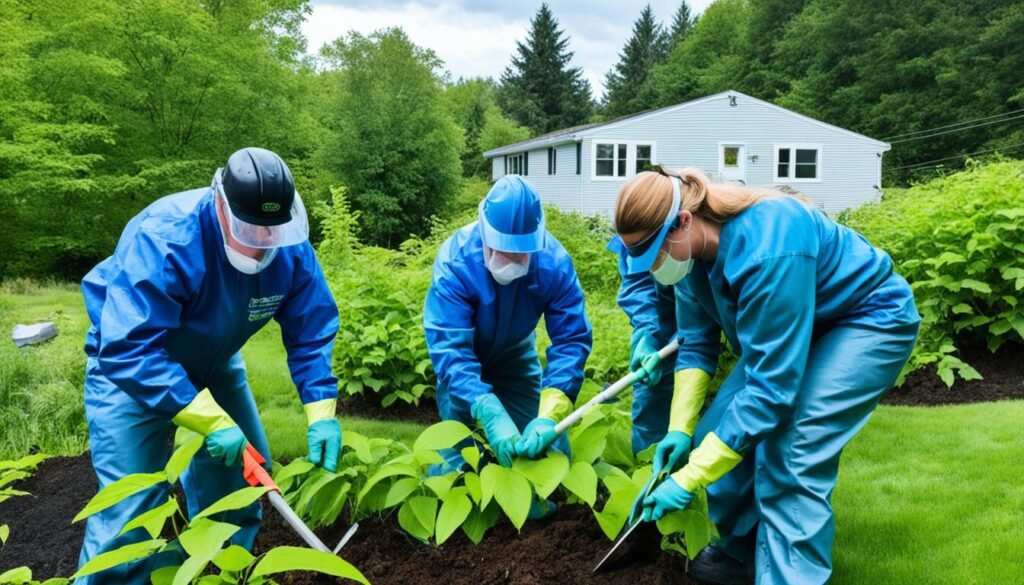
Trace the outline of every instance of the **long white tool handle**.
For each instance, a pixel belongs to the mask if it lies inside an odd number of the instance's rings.
[[[556,433],[560,434],[577,422],[598,405],[615,396],[623,390],[636,382],[638,375],[635,371],[627,375],[599,393],[586,403],[573,412],[555,426]],[[679,342],[676,338],[657,352],[662,360],[667,358],[679,348]]]
[[[324,552],[331,553],[332,551],[323,543],[318,538],[296,514],[284,500],[282,496],[276,491],[268,491],[267,495],[271,503],[278,511],[292,528],[311,548]]]

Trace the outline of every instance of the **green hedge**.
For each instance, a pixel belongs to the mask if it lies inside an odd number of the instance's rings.
[[[432,397],[436,380],[428,357],[422,325],[423,304],[430,282],[432,265],[438,248],[456,229],[476,219],[476,204],[487,193],[487,182],[468,180],[456,198],[463,207],[444,220],[434,219],[429,237],[410,239],[397,250],[360,245],[355,235],[360,218],[350,210],[343,189],[334,189],[332,203],[318,208],[324,234],[318,253],[339,306],[341,326],[334,352],[334,366],[342,394],[375,393],[385,407],[397,401],[415,404],[425,397]],[[571,253],[587,298],[587,311],[595,330],[594,350],[587,363],[586,376],[599,381],[609,381],[627,373],[630,330],[628,320],[614,302],[619,280],[615,256],[604,248],[613,232],[608,220],[562,212],[550,206],[545,210],[548,228]],[[549,343],[543,324],[538,327],[538,348],[542,356]]]
[[[974,369],[957,357],[957,343],[986,344],[993,352],[1005,342],[1024,340],[1024,315],[1018,307],[1024,280],[1024,233],[1021,226],[1024,215],[1024,162],[1000,161],[985,165],[971,165],[967,170],[903,190],[888,192],[880,203],[868,205],[841,214],[839,219],[865,236],[876,246],[890,253],[898,271],[911,283],[923,322],[920,339],[906,372],[932,363],[948,386],[958,375],[966,380],[981,377]]]

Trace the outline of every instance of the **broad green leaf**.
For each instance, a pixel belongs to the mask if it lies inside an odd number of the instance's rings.
[[[0,487],[1,487],[19,480],[27,478],[32,476],[32,473],[28,471],[11,471],[0,476]]]
[[[452,489],[443,500],[436,522],[436,541],[438,545],[443,544],[464,522],[473,508],[473,505],[467,494],[467,490],[463,487]]]
[[[626,521],[631,510],[632,504],[641,489],[628,480],[619,485],[618,489],[610,490],[610,495],[601,511],[594,510],[594,514],[602,530],[610,540],[614,540],[620,532]]]
[[[424,480],[424,484],[434,492],[438,498],[443,498],[447,495],[458,476],[458,472],[451,472],[441,476],[436,476],[430,477]]]
[[[659,444],[655,443],[644,449],[636,454],[636,459],[637,463],[642,464],[650,464],[653,462],[653,458]]]
[[[428,541],[433,532],[433,520],[430,527],[424,526],[420,519],[412,502],[415,498],[411,498],[400,506],[398,516],[398,520],[401,527],[408,533],[416,538],[425,542]],[[422,499],[425,496],[417,496]],[[436,499],[430,498],[428,499],[434,499],[436,506]]]
[[[460,442],[471,435],[471,430],[465,425],[457,421],[442,421],[431,426],[424,430],[416,440],[413,448],[414,452],[427,451],[434,451],[454,447]]]
[[[429,532],[429,535],[433,535],[435,527],[438,504],[438,499],[430,496],[416,496],[411,498],[407,501],[420,524]]]
[[[472,445],[462,449],[460,452],[462,456],[474,471],[478,471],[480,456],[480,452],[476,445]]]
[[[598,479],[593,467],[590,464],[583,461],[578,461],[573,463],[568,472],[562,480],[562,485],[571,492],[592,507],[595,505],[596,500]]]
[[[529,481],[519,474],[496,464],[486,465],[480,477],[482,492],[482,506],[486,506],[492,496],[496,501],[517,530],[521,528],[528,514],[533,493]]]
[[[40,584],[43,585],[70,585],[70,580],[66,578],[50,578]]]
[[[314,498],[324,489],[336,479],[338,479],[337,475],[322,469],[317,469],[301,486],[299,490],[301,494],[294,508],[298,512],[302,514],[307,513]]]
[[[474,507],[462,525],[462,529],[473,544],[479,544],[486,532],[495,525],[498,519],[498,510],[497,505],[491,505],[481,509]]]
[[[379,482],[389,477],[400,476],[419,477],[418,471],[415,467],[405,464],[391,462],[381,468],[368,480],[359,494],[357,500],[361,501],[372,488]]]
[[[567,456],[559,451],[551,450],[544,458],[533,460],[521,457],[514,459],[512,467],[513,471],[520,474],[530,482],[540,498],[547,498],[559,485],[570,467]]]
[[[172,581],[171,585],[189,585],[202,573],[216,553],[212,551],[204,554],[188,557],[178,569]]]
[[[440,455],[438,451],[427,450],[425,451],[419,451],[414,454],[413,462],[418,468],[426,465],[441,464],[445,462],[445,459]]]
[[[150,585],[172,585],[175,575],[180,567],[180,565],[170,565],[158,568],[151,572],[149,576],[149,581]]]
[[[0,574],[0,583],[15,585],[19,585],[32,581],[32,573],[29,567],[17,567]]]
[[[307,459],[303,458],[299,458],[294,460],[290,463],[279,470],[273,477],[276,483],[280,484],[293,477],[306,474],[312,471],[316,466]],[[348,434],[346,433],[346,442],[348,439]]]
[[[208,556],[211,560],[222,547],[223,543],[238,531],[239,527],[231,524],[215,521],[208,518],[199,518],[190,523],[189,528],[180,534],[179,539],[182,546],[190,556]]]
[[[961,286],[964,288],[968,288],[984,294],[991,294],[992,292],[991,288],[987,283],[972,279],[965,279],[961,281]]]
[[[334,554],[301,547],[284,546],[273,549],[263,556],[251,573],[250,577],[259,577],[287,571],[314,571],[325,574],[348,579],[368,585],[369,581],[353,566]]]
[[[145,474],[132,474],[124,477],[106,486],[90,500],[80,513],[74,517],[73,522],[81,520],[120,502],[132,495],[166,481],[166,473],[162,471]]]
[[[263,486],[257,487],[246,487],[229,494],[225,496],[196,515],[194,519],[205,518],[221,512],[235,510],[244,508],[255,502],[269,490]]]
[[[601,454],[605,448],[609,427],[606,425],[595,425],[579,433],[576,440],[571,443],[574,461],[583,461],[593,464]]]
[[[463,482],[468,491],[469,495],[476,504],[480,505],[482,500],[482,489],[480,477],[477,473],[468,472],[463,475]]]
[[[345,447],[353,449],[360,461],[368,464],[377,461],[373,456],[368,439],[362,435],[352,432],[346,432],[344,436]]]
[[[119,536],[137,528],[144,528],[151,538],[155,538],[159,537],[168,518],[180,510],[177,502],[174,497],[169,497],[167,502],[155,508],[149,510],[132,519],[129,523],[127,523],[118,535]]]
[[[187,437],[182,445],[177,447],[169,459],[164,471],[166,478],[169,483],[174,484],[193,459],[195,455],[204,444],[204,437],[196,433],[190,433]]]
[[[384,502],[384,507],[389,508],[405,501],[407,497],[419,487],[420,483],[417,478],[410,478],[402,478],[394,482],[389,489]]]
[[[166,544],[165,539],[154,539],[127,545],[114,550],[103,553],[93,558],[71,576],[72,579],[96,573],[119,565],[137,560],[148,556]]]
[[[49,458],[50,456],[42,453],[38,453],[33,455],[29,455],[16,460],[10,460],[0,461],[0,471],[11,469],[30,470],[34,469],[43,461]]]
[[[973,313],[973,308],[969,305],[965,303],[960,303],[954,306],[952,310],[954,314],[968,314]]]
[[[342,476],[338,476],[322,488],[310,503],[309,510],[310,517],[317,526],[332,524],[340,514],[348,498],[347,497],[351,488],[351,482]]]
[[[8,525],[4,524],[5,525],[0,525],[0,545],[6,544],[6,542],[9,536],[10,531]]]
[[[213,562],[216,566],[225,571],[237,572],[249,566],[256,559],[253,555],[243,547],[236,545],[232,545],[222,550],[214,557]]]

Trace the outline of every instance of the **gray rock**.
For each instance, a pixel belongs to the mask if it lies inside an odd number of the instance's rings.
[[[22,347],[26,345],[41,343],[57,336],[57,328],[53,322],[45,322],[31,325],[16,325],[12,333],[12,338],[17,347]]]

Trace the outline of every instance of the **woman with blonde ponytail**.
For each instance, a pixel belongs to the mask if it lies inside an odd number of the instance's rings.
[[[682,345],[671,368],[674,372],[667,429],[656,450],[654,476],[663,469],[671,473],[642,502],[644,520],[651,521],[687,506],[697,491],[707,488],[710,514],[722,536],[690,564],[691,577],[713,584],[750,583],[756,574],[758,584],[825,583],[830,579],[834,521],[830,501],[842,449],[867,421],[884,391],[893,384],[914,347],[920,320],[908,282],[894,272],[890,257],[850,229],[835,223],[802,198],[775,191],[711,182],[699,169],[660,169],[634,176],[620,189],[614,214],[624,280],[619,299],[636,327],[658,316],[660,328],[673,330]],[[716,371],[722,334],[740,359],[701,417],[710,381]],[[665,366],[646,345],[634,343],[633,364],[655,379]],[[674,292],[675,315],[668,317],[657,306],[659,284]]]

